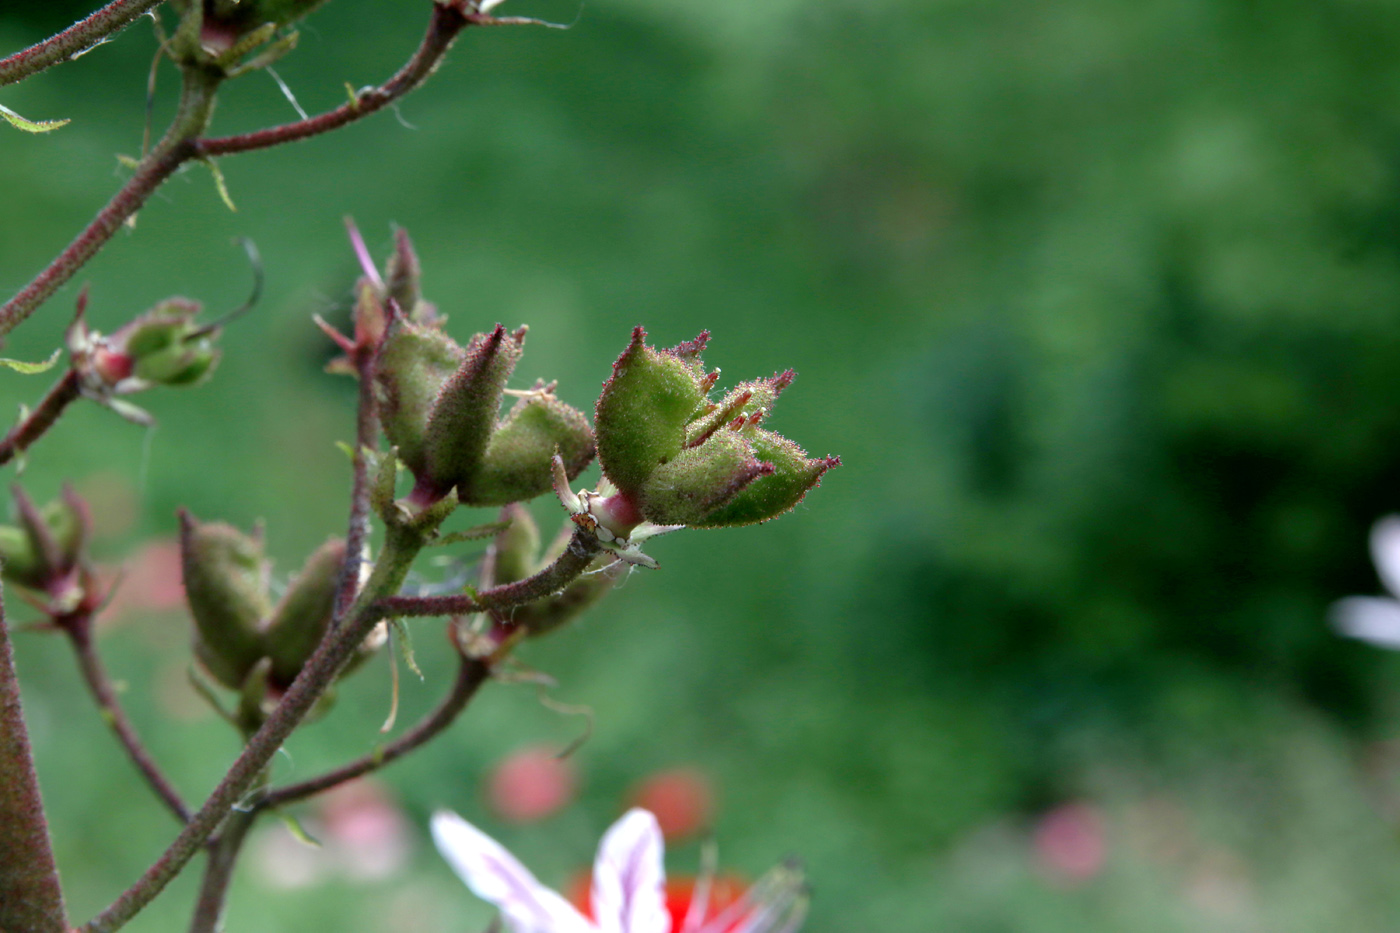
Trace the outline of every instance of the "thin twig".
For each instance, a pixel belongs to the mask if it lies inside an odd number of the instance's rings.
[[[61,933],[68,929],[44,811],[21,705],[19,686],[3,608],[0,604],[0,930],[37,933]]]
[[[583,573],[602,549],[593,534],[578,529],[557,561],[535,575],[514,583],[497,586],[479,593],[429,597],[397,596],[383,598],[378,603],[385,617],[447,616],[489,611],[502,612],[511,607],[520,605],[557,593]]]
[[[105,6],[56,35],[10,56],[0,61],[0,86],[20,81],[52,66],[69,60],[105,41],[163,0],[114,0]]]
[[[314,117],[262,130],[230,136],[200,139],[196,146],[198,156],[211,157],[262,149],[307,138],[336,129],[374,113],[407,94],[428,78],[460,32],[471,23],[490,21],[478,14],[466,12],[459,5],[434,2],[432,19],[420,46],[401,70],[381,86],[356,92],[346,104]]]
[[[80,397],[80,378],[76,370],[70,368],[64,375],[49,391],[33,410],[16,425],[0,442],[0,465],[7,463],[28,448],[54,424],[67,406]]]
[[[162,772],[135,732],[119,701],[116,692],[96,650],[92,634],[92,621],[90,615],[79,619],[65,620],[62,627],[72,643],[82,676],[99,708],[103,719],[110,727],[134,764],[141,773],[154,792],[181,823],[189,822],[190,812],[178,792]]]

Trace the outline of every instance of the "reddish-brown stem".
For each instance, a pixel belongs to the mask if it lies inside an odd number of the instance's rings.
[[[448,728],[466,707],[479,689],[491,676],[491,666],[486,660],[463,657],[452,688],[435,709],[398,738],[379,749],[336,769],[303,781],[269,790],[256,804],[257,809],[273,808],[314,795],[384,767],[426,743]]]
[[[52,66],[66,61],[99,44],[124,28],[144,13],[158,5],[163,0],[114,0],[105,6],[56,35],[10,56],[0,61],[0,86],[20,81]]]
[[[397,596],[382,598],[377,604],[384,617],[447,616],[489,611],[500,612],[553,594],[561,590],[585,571],[593,559],[602,550],[597,538],[580,528],[574,534],[563,553],[553,564],[531,577],[473,594],[429,597]]]
[[[120,703],[113,685],[97,652],[92,635],[92,619],[86,615],[63,620],[61,625],[73,646],[83,679],[97,704],[102,717],[112,730],[129,757],[155,793],[181,823],[188,822],[190,815],[188,808],[172,784],[161,771],[137,735]]]
[[[367,348],[357,350],[356,366],[359,376],[356,441],[353,453],[353,477],[345,559],[338,585],[331,628],[338,625],[353,603],[358,590],[369,528],[370,482],[365,451],[377,445],[378,419],[373,385],[375,354]]]
[[[404,67],[383,85],[356,93],[353,99],[340,107],[314,117],[262,130],[230,136],[200,139],[196,145],[198,155],[210,157],[261,149],[311,137],[336,129],[374,113],[405,95],[429,77],[458,34],[469,24],[490,21],[466,10],[460,5],[435,2],[432,19],[420,46]]]
[[[22,710],[18,681],[3,608],[0,604],[0,930],[31,933],[63,933],[67,928],[60,887]]]
[[[238,810],[231,814],[219,836],[208,844],[208,858],[188,933],[217,933],[224,913],[228,889],[243,841],[256,819],[256,812],[249,810]]]
[[[28,285],[0,308],[0,337],[10,332],[31,314],[103,247],[122,225],[144,204],[148,197],[186,161],[195,155],[194,139],[206,128],[213,106],[217,77],[190,67],[186,71],[179,111],[166,134],[117,193],[65,250]]]
[[[30,446],[54,424],[67,406],[80,396],[80,379],[76,370],[70,369],[49,391],[33,410],[16,425],[0,442],[0,465],[7,463]]]

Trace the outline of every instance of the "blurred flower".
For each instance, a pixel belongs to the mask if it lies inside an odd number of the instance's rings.
[[[179,543],[173,539],[159,539],[146,544],[128,561],[117,569],[111,581],[113,589],[104,613],[104,621],[115,621],[135,613],[171,611],[183,605],[185,594],[181,573]]]
[[[526,823],[542,820],[564,808],[572,799],[576,785],[576,775],[571,763],[558,757],[555,753],[541,745],[518,750],[505,757],[490,774],[487,786],[488,801],[494,812],[509,822]]]
[[[695,835],[708,827],[713,814],[714,798],[709,779],[695,768],[676,768],[654,773],[637,787],[631,797],[632,805],[654,813],[666,842],[672,843]]]
[[[1107,849],[1102,812],[1096,807],[1086,803],[1069,803],[1057,807],[1044,814],[1036,824],[1033,835],[1033,848],[1036,862],[1041,871],[1053,881],[1069,886],[1076,886],[1089,882],[1102,871],[1106,858]]]
[[[464,882],[479,896],[500,908],[511,933],[664,933],[672,931],[672,913],[667,904],[662,835],[653,814],[633,808],[614,824],[603,837],[595,862],[590,897],[592,920],[554,891],[545,887],[502,846],[451,812],[439,811],[432,819],[432,832],[438,848]],[[791,933],[800,926],[805,910],[805,893],[798,873],[784,866],[771,873],[718,916],[707,920],[708,894],[695,893],[678,933]]]
[[[1342,599],[1333,604],[1329,615],[1332,624],[1341,634],[1368,642],[1377,646],[1392,649],[1400,649],[1400,515],[1390,515],[1379,520],[1373,528],[1370,537],[1371,555],[1382,584],[1390,592],[1391,597],[1373,597],[1355,596]]]

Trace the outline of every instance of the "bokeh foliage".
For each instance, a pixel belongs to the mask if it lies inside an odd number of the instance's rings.
[[[1400,503],[1400,13],[1388,2],[913,0],[685,4],[646,0],[586,5],[512,2],[513,10],[578,22],[573,29],[469,32],[430,85],[398,109],[335,135],[223,164],[239,213],[229,214],[199,166],[177,178],[89,269],[94,323],[110,328],[172,292],[233,308],[249,279],[231,236],[252,236],[267,257],[268,295],[226,338],[227,355],[209,387],[150,401],[162,424],[150,441],[103,410],[78,410],[31,456],[24,481],[41,497],[67,478],[115,475],[135,484],[141,515],[105,547],[115,561],[146,537],[172,533],[176,506],[246,526],[263,516],[284,574],[343,521],[352,387],[319,372],[330,351],[307,315],[345,312],[354,268],[338,219],[352,213],[382,256],[391,220],[409,227],[422,254],[427,288],[460,338],[495,322],[533,327],[518,382],[558,377],[561,398],[585,408],[637,322],[664,344],[713,330],[707,361],[738,375],[797,368],[774,425],[816,454],[841,453],[846,463],[792,517],[754,529],[688,534],[652,546],[664,569],[632,578],[601,612],[524,656],[561,680],[560,698],[594,707],[598,728],[577,756],[587,778],[581,805],[543,826],[506,833],[485,814],[474,783],[483,766],[529,738],[567,742],[579,725],[541,709],[527,686],[493,690],[447,740],[386,776],[415,821],[445,803],[494,828],[553,880],[579,868],[631,782],[654,767],[689,761],[717,776],[724,861],[753,874],[790,850],[807,858],[817,897],[810,931],[1375,930],[1397,925],[1394,774],[1373,743],[1395,732],[1400,663],[1330,635],[1322,622],[1330,599],[1377,588],[1364,548],[1368,523]],[[141,25],[112,45],[2,94],[21,114],[74,121],[46,138],[0,133],[0,288],[19,288],[116,186],[114,153],[137,151],[151,36]],[[29,636],[18,647],[60,854],[77,914],[101,907],[160,849],[167,830],[85,705],[59,642]],[[235,893],[231,930],[481,930],[487,917],[425,849],[402,882],[270,894],[246,871]],[[313,112],[388,74],[417,41],[424,4],[407,0],[338,0],[306,23],[302,46],[278,71]],[[185,622],[169,615],[114,627],[104,641],[140,724],[192,797],[213,781],[234,745],[211,721],[174,719],[144,687],[178,678]],[[1031,869],[1024,833],[1046,806],[1084,797],[1109,814],[1109,867],[1084,888],[1064,892]],[[340,711],[293,741],[287,773],[306,774],[371,746],[388,694],[382,665],[348,686]],[[215,128],[230,132],[293,116],[271,81],[257,75],[228,89]],[[0,25],[4,48],[17,48],[83,12],[81,3],[8,3]],[[58,339],[76,288],[70,286],[13,339],[6,355],[39,358]],[[408,685],[406,717],[429,704],[448,672],[428,623],[417,639],[428,682]],[[185,914],[178,890],[130,928],[174,930]],[[4,405],[32,399],[43,377],[4,377]],[[165,74],[156,119],[172,106]]]

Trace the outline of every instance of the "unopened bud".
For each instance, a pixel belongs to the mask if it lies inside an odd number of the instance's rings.
[[[212,676],[229,688],[241,689],[252,667],[264,656],[259,627],[272,610],[267,594],[269,569],[260,540],[224,523],[200,523],[184,510],[180,511],[182,567],[187,600],[196,626],[196,653]]]
[[[557,450],[565,464],[567,477],[574,478],[591,462],[595,451],[594,436],[584,414],[555,398],[551,387],[537,385],[534,391],[525,394],[491,435],[488,446],[475,472],[457,485],[459,500],[470,505],[500,505],[533,498],[548,491],[552,484],[551,458]]]
[[[311,555],[274,610],[264,633],[265,650],[272,659],[271,679],[274,684],[283,689],[289,685],[318,646],[331,620],[337,587],[345,557],[345,541],[332,538]]]
[[[739,434],[749,446],[755,458],[772,466],[770,470],[742,488],[721,507],[691,524],[695,527],[709,528],[752,524],[772,519],[796,506],[810,489],[815,488],[826,471],[840,464],[840,457],[808,458],[804,450],[794,442],[772,432],[756,428],[727,432]]]
[[[630,344],[614,364],[613,374],[605,384],[596,406],[595,425],[599,458],[606,475],[619,491],[629,495],[636,494],[654,470],[678,456],[686,442],[686,428],[704,401],[710,384],[698,356],[709,338],[707,333],[667,351],[646,346],[644,328],[636,327]]]

